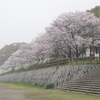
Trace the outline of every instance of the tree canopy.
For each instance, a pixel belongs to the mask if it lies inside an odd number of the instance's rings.
[[[0,67],[7,69],[9,66],[9,68],[13,67],[14,68],[22,65],[28,63],[34,63],[41,60],[54,57],[59,58],[66,58],[79,57],[83,55],[84,55],[86,48],[92,46],[100,46],[100,19],[95,16],[92,13],[88,12],[77,12],[73,13],[72,12],[68,13],[64,13],[57,17],[49,26],[45,28],[45,32],[40,35],[36,38],[29,44],[25,44],[21,46],[21,48],[14,53],[13,53],[11,57],[7,58],[9,59]]]

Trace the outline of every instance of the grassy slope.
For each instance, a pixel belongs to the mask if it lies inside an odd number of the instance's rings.
[[[17,90],[24,91],[25,97],[28,98],[32,99],[33,100],[100,100],[100,96],[98,95],[94,95],[86,93],[82,94],[84,93],[69,92],[64,92],[52,90],[48,90],[40,87],[36,87],[32,86],[34,87],[27,85],[24,84],[20,83],[22,84],[12,83],[7,84],[9,83],[0,83],[0,86],[4,86],[11,89]]]

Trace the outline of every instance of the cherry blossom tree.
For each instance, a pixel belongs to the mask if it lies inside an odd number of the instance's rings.
[[[78,12],[74,13],[65,13],[61,15],[51,24],[53,28],[54,27],[56,28],[55,32],[53,32],[56,36],[57,40],[59,38],[64,42],[66,43],[66,50],[70,51],[70,55],[72,51],[76,56],[77,57],[79,57],[82,52],[84,52],[86,47],[92,45],[92,41],[94,41],[94,43],[97,39],[97,37],[100,37],[100,26],[99,28],[100,24],[100,19],[96,18],[93,14],[86,12]],[[67,55],[69,58],[68,54]],[[60,40],[59,42],[61,42]]]
[[[45,28],[45,32],[36,38],[33,44],[34,48],[33,55],[34,53],[34,59],[39,61],[49,57],[67,57],[69,58],[74,57],[78,57],[83,53],[85,52],[86,48],[91,46],[92,44],[93,46],[93,41],[95,46],[98,45],[99,41],[98,39],[100,36],[100,20],[97,18],[92,14],[88,12],[78,12],[74,13],[66,13],[62,14],[56,19],[52,22],[50,26]]]
[[[92,14],[88,12],[79,12],[73,13],[69,12],[71,13],[64,13],[57,17],[51,24],[51,25],[45,28],[45,32],[43,33],[42,33],[29,44],[23,44],[20,48],[19,50],[12,54],[12,56],[8,58],[8,60],[0,67],[5,69],[10,68],[14,68],[20,66],[24,64],[30,63],[31,64],[44,59],[55,57],[59,58],[63,57],[67,58],[78,57],[84,53],[87,47],[93,47],[95,46],[100,47],[100,19],[96,17]]]
[[[27,43],[23,44],[20,48],[21,49],[19,49],[10,56],[1,67],[3,69],[15,68],[16,67],[29,63],[34,63],[34,60],[32,58],[32,48],[30,44],[25,44]]]

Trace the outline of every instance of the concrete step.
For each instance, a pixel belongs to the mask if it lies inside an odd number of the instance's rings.
[[[94,84],[92,85],[99,84],[100,84],[100,81],[82,81],[78,82],[74,82],[63,85],[64,86],[68,85],[66,86],[71,85],[84,85],[85,84],[90,85]]]
[[[92,89],[96,88],[94,89],[100,89],[100,84],[98,85],[76,85],[70,86],[72,85],[69,86],[65,85],[67,86],[57,87],[57,88],[61,89],[59,88],[63,89],[66,88],[64,89],[69,88],[94,88]]]
[[[89,76],[91,75],[87,75],[80,78],[81,79],[85,79],[92,78],[96,78],[94,77],[99,78],[100,76],[100,75],[93,75]]]
[[[82,85],[78,86],[80,85],[75,85],[73,86],[67,86],[57,87],[60,88],[66,88],[75,87],[82,88],[80,87],[92,88],[100,88],[100,85],[92,85],[88,86],[90,85],[86,85],[80,86]]]
[[[57,88],[61,88],[74,87],[92,87],[90,88],[95,87],[100,87],[100,83],[99,85],[95,84],[88,85],[87,84],[83,85],[68,85],[60,87]]]
[[[82,90],[76,89],[72,89],[68,90],[62,90],[65,91],[74,91],[78,92],[91,93],[96,94],[100,94],[100,91],[94,90],[96,91],[92,90],[86,90],[80,89]]]
[[[73,91],[80,92],[89,93],[96,94],[100,94],[100,91],[96,90],[91,90],[83,89],[79,89],[75,88],[77,89],[74,88],[72,89],[66,89],[60,90],[62,89],[57,89],[57,90],[66,92],[67,91]]]
[[[98,69],[84,76],[79,79],[75,80],[77,81],[70,82],[66,84],[56,88],[59,90],[66,91],[72,91],[83,92],[87,92],[96,94],[100,94],[100,68],[98,68]]]

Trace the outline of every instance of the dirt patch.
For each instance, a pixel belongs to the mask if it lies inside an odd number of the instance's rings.
[[[8,88],[3,86],[0,86],[0,100],[32,100],[30,99],[26,99],[24,95],[25,95],[25,92],[21,90],[17,90]]]

